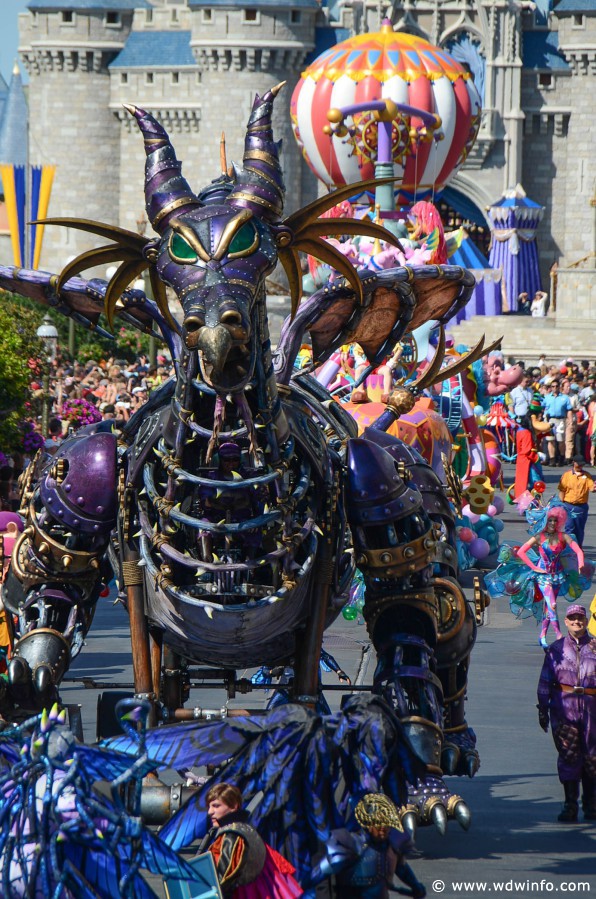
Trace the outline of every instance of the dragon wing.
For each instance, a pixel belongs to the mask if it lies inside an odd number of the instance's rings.
[[[359,798],[367,791],[383,791],[397,804],[403,803],[407,782],[414,783],[423,775],[425,768],[413,751],[395,714],[381,698],[352,697],[339,714],[320,716],[300,705],[289,704],[278,707],[260,719],[238,718],[204,724],[176,725],[146,732],[146,750],[151,757],[173,766],[219,764],[217,779],[237,784],[247,803],[254,804],[251,820],[263,838],[289,859],[296,868],[298,880],[309,875],[312,857],[318,842],[328,840],[331,830],[345,825],[353,813],[349,796]],[[207,832],[206,796],[212,784],[210,780],[197,791],[161,830],[160,837],[175,850],[188,845]],[[114,738],[107,745],[122,750],[135,751],[135,743],[124,738]]]
[[[287,383],[292,373],[293,363],[302,343],[306,330],[310,333],[315,364],[323,363],[340,345],[356,342],[361,346],[371,365],[378,365],[407,331],[412,331],[432,319],[444,324],[466,304],[476,283],[472,274],[459,266],[421,265],[386,269],[379,272],[358,272],[362,284],[363,302],[351,286],[339,280],[320,289],[300,305],[294,318],[285,321],[277,351],[276,372],[278,381]]]
[[[0,288],[35,300],[42,305],[51,307],[86,328],[106,338],[112,338],[112,334],[99,325],[99,320],[104,310],[104,301],[109,282],[98,278],[87,280],[77,277],[71,277],[58,288],[58,276],[49,272],[24,269],[12,266],[0,266]],[[162,337],[169,347],[173,359],[178,359],[180,354],[178,336],[170,327],[156,304],[143,291],[131,288],[123,291],[115,313],[123,321],[144,333]],[[155,322],[160,333],[154,332],[153,327]]]

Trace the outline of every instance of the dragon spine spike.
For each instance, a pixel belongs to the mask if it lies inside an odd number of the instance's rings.
[[[156,231],[161,234],[166,230],[169,221],[174,214],[179,215],[182,210],[199,207],[200,202],[181,173],[181,164],[178,160],[167,133],[160,123],[144,110],[137,107],[125,106],[128,112],[133,115],[143,136],[146,151],[145,186],[146,209],[149,220]]]

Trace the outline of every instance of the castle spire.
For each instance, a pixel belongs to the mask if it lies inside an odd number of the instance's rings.
[[[15,62],[0,124],[0,163],[20,165],[27,165],[27,160],[28,109],[18,63]]]

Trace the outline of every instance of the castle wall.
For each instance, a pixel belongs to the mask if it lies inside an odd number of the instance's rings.
[[[132,16],[123,16],[124,22],[114,33],[114,38],[105,39],[104,15],[99,12],[91,12],[83,16],[77,15],[74,24],[62,25],[59,13],[38,15],[21,17],[21,50],[29,75],[29,142],[31,163],[56,164],[56,173],[49,210],[49,216],[72,216],[116,223],[118,214],[119,166],[119,123],[109,106],[109,77],[107,65],[122,46],[130,30]],[[90,235],[59,227],[47,227],[40,266],[56,272],[71,256],[97,245],[97,239]]]
[[[30,141],[32,162],[56,163],[57,169],[49,215],[94,217],[135,230],[144,228],[143,145],[136,126],[120,104],[135,103],[155,114],[169,132],[190,184],[198,190],[219,174],[219,138],[225,130],[228,162],[242,160],[245,127],[254,95],[286,79],[288,84],[275,103],[274,129],[283,142],[282,162],[287,190],[287,213],[315,197],[318,183],[305,164],[291,132],[289,99],[315,41],[315,17],[321,25],[323,12],[283,0],[277,5],[221,0],[189,9],[185,1],[152,0],[152,8],[119,13],[117,22],[110,22],[106,11],[59,11],[22,14],[20,50],[30,76]],[[404,2],[348,1],[340,6],[343,25],[358,32],[378,28],[383,16],[389,15],[397,28],[416,33],[443,47],[463,33],[479,46],[485,59],[484,108],[478,140],[454,184],[482,209],[520,181],[530,197],[546,207],[538,238],[543,283],[548,284],[548,271],[556,258],[564,267],[595,251],[596,245],[596,162],[591,144],[596,108],[591,96],[596,59],[596,17],[551,14],[550,27],[559,27],[559,46],[571,68],[554,69],[549,84],[544,71],[522,70],[522,32],[540,25],[533,11],[520,0],[412,0]],[[127,66],[110,65],[124,46],[131,32],[190,32],[190,49],[182,66],[149,54]],[[47,228],[41,265],[56,270],[69,257],[98,243],[95,238],[58,228]]]

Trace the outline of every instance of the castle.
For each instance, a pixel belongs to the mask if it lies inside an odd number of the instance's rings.
[[[145,227],[143,185],[144,152],[135,124],[121,104],[134,102],[158,117],[169,130],[189,183],[198,189],[219,174],[219,139],[225,131],[229,161],[241,158],[244,129],[253,95],[285,80],[289,83],[276,106],[274,128],[282,141],[288,212],[315,197],[320,188],[302,159],[291,130],[288,101],[307,61],[352,33],[377,30],[386,15],[397,29],[415,33],[444,48],[472,71],[483,100],[483,118],[476,146],[443,198],[465,220],[488,227],[486,208],[519,182],[531,198],[546,208],[538,236],[542,278],[548,286],[548,271],[555,260],[563,268],[585,258],[584,266],[593,269],[596,246],[596,156],[589,145],[596,126],[596,0],[406,0],[387,4],[386,0],[31,0],[20,19],[20,57],[29,74],[29,161],[58,165],[49,214],[101,220],[142,232]],[[94,245],[90,236],[60,228],[46,229],[41,266],[55,271],[68,258]],[[596,302],[592,276],[588,302]]]

